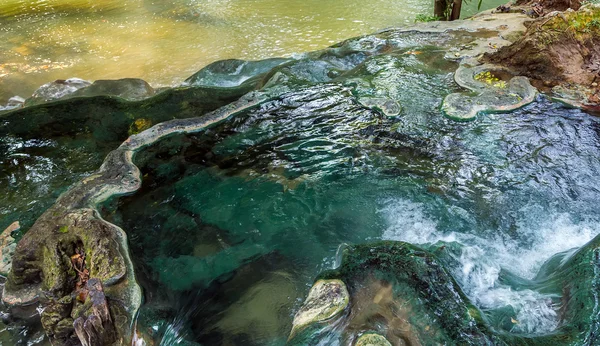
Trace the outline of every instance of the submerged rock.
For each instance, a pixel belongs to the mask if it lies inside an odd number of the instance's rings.
[[[327,340],[331,343],[347,344],[355,340],[356,344],[393,345],[420,345],[443,344],[480,345],[573,345],[595,344],[599,341],[595,332],[598,327],[598,308],[594,303],[598,298],[598,275],[599,264],[596,257],[600,248],[600,235],[574,253],[566,253],[551,259],[543,266],[535,280],[545,292],[561,295],[560,323],[557,329],[551,333],[542,335],[522,335],[499,332],[490,327],[483,313],[472,304],[446,269],[444,263],[430,252],[404,242],[384,242],[344,247],[341,265],[338,269],[322,273],[314,287],[326,280],[342,280],[347,283],[350,303],[347,314],[339,319],[306,319],[306,326],[301,330],[293,329],[289,345],[303,345],[309,340]],[[307,302],[314,301],[311,290]],[[303,313],[304,305],[298,314]]]
[[[340,280],[347,283],[351,303],[345,321],[336,323],[343,328],[334,328],[326,323],[318,326],[311,320],[313,328],[305,328],[303,333],[291,333],[290,345],[299,345],[308,340],[319,340],[327,336],[330,340],[345,344],[357,339],[362,333],[375,331],[384,336],[392,343],[407,343],[411,345],[442,344],[492,344],[495,339],[484,323],[480,311],[470,303],[454,280],[432,254],[410,244],[399,242],[384,242],[380,243],[347,247],[343,250],[342,263],[339,269],[323,273],[318,280]]]
[[[364,97],[357,100],[366,107],[374,109],[381,111],[384,115],[392,117],[399,115],[402,109],[401,105],[397,102],[391,99],[383,98],[374,98]]]

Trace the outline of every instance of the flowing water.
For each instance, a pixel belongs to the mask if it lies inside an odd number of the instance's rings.
[[[293,314],[299,307],[315,275],[334,266],[339,244],[355,244],[383,239],[408,241],[420,245],[461,244],[450,270],[472,300],[499,330],[537,335],[552,332],[559,324],[559,292],[541,293],[530,286],[544,262],[556,254],[583,246],[600,232],[600,221],[593,207],[600,191],[596,188],[600,122],[577,110],[568,110],[542,99],[537,103],[515,113],[489,116],[471,125],[458,124],[442,119],[435,108],[440,94],[452,89],[450,76],[443,74],[411,81],[419,86],[438,86],[424,93],[419,104],[407,106],[407,116],[400,121],[379,124],[375,116],[343,101],[342,90],[325,90],[327,97],[314,99],[307,89],[307,105],[298,105],[297,100],[285,99],[239,117],[216,129],[197,135],[180,136],[154,146],[136,157],[145,179],[141,192],[120,201],[106,217],[128,230],[144,290],[150,297],[147,307],[161,311],[176,306],[171,333],[205,344],[282,345],[287,338]]]
[[[40,85],[54,80],[75,77],[91,80],[133,77],[145,79],[154,86],[169,86],[178,83],[207,64],[217,60],[235,58],[255,60],[269,57],[284,56],[323,48],[348,38],[370,33],[392,26],[403,26],[413,23],[417,14],[431,14],[433,3],[427,0],[392,1],[380,0],[366,1],[308,0],[89,0],[2,0],[0,4],[0,105],[15,94],[27,98]],[[463,8],[463,15],[470,15],[476,12],[476,1],[471,1]],[[503,0],[493,0],[485,2],[485,8],[497,7]]]
[[[589,114],[557,104],[540,95],[534,103],[515,112],[481,115],[474,122],[460,123],[444,118],[439,109],[444,96],[460,90],[452,78],[458,64],[443,59],[445,52],[459,42],[445,34],[400,33],[392,32],[356,39],[274,69],[260,86],[278,91],[271,99],[198,133],[172,135],[139,151],[134,158],[143,175],[143,188],[131,195],[112,198],[100,208],[104,218],[126,230],[138,280],[146,297],[137,322],[163,346],[195,342],[204,345],[285,345],[294,316],[319,272],[336,267],[340,247],[383,240],[402,240],[428,248],[448,248],[443,263],[494,330],[518,335],[543,336],[570,322],[561,318],[562,291],[542,284],[543,264],[552,258],[561,260],[600,233],[600,223],[595,204],[600,198],[600,121]],[[212,89],[177,89],[137,103],[102,97],[67,100],[2,115],[0,147],[4,155],[0,159],[0,229],[18,218],[26,229],[69,186],[98,167],[105,155],[127,137],[132,121],[143,118],[157,123],[176,117],[199,116],[237,98],[219,94],[240,72],[210,71]],[[86,27],[81,44],[105,18],[128,20],[122,9],[153,18],[156,23],[132,26],[137,34],[164,20],[186,32],[205,26],[216,32],[232,32],[247,45],[229,43],[230,36],[185,35],[176,38],[164,30],[182,55],[171,57],[186,68],[227,56],[258,58],[327,46],[331,40],[389,25],[388,21],[412,21],[419,5],[393,16],[390,9],[394,2],[363,5],[351,2],[325,12],[322,6],[334,6],[326,1],[280,7],[269,28],[255,16],[266,16],[256,9],[277,7],[268,1],[184,2],[184,15],[176,9],[161,12],[151,1],[113,3],[107,1],[83,12],[81,2],[39,3],[40,7],[21,17],[2,16],[0,20],[35,24],[23,36],[38,34],[76,13],[92,23],[69,23]],[[188,73],[164,62],[166,54],[112,71],[113,60],[94,60],[98,50],[89,50],[65,72],[88,71],[91,79],[135,74],[166,85]],[[0,341],[31,346],[47,342],[35,327],[7,324],[0,332]],[[383,98],[403,107],[396,118],[360,102],[366,97]],[[306,28],[316,24],[312,37],[286,34],[278,43],[278,28],[285,31],[288,26]],[[212,38],[212,51],[199,52],[200,40]],[[50,23],[35,19],[63,11]],[[154,52],[161,41],[148,40],[147,49]],[[347,25],[363,15],[363,27]],[[16,72],[7,78],[28,78],[28,73]],[[114,45],[122,47],[124,36],[115,35]],[[11,1],[7,9],[25,5]],[[301,8],[321,13],[309,16]],[[331,30],[316,29],[327,22]],[[132,50],[146,49],[133,42]],[[69,60],[69,48],[60,56]]]

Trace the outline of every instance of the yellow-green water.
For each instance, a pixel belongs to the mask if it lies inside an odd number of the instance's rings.
[[[130,77],[143,78],[155,86],[176,84],[209,63],[220,59],[239,58],[252,60],[320,49],[342,40],[393,26],[404,26],[413,23],[417,14],[431,14],[433,4],[430,0],[184,0],[1,0],[0,4],[0,104],[13,95],[27,97],[40,85],[56,79],[75,77],[91,80]],[[464,7],[463,16],[475,13],[476,3],[472,1]],[[490,0],[485,5],[491,8],[504,1]]]

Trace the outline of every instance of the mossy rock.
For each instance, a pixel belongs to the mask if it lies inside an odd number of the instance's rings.
[[[349,303],[349,294],[343,281],[335,280],[320,280],[315,283],[311,289],[306,300],[301,308],[294,317],[293,326],[291,334],[292,339],[296,333],[301,331],[309,325],[322,322],[327,321],[342,313]]]
[[[331,343],[366,342],[376,345],[397,344],[521,345],[573,345],[596,344],[598,340],[595,331],[600,324],[597,307],[594,303],[599,298],[600,265],[597,259],[600,254],[600,235],[568,258],[549,261],[536,279],[543,287],[562,292],[561,325],[553,333],[542,335],[526,335],[498,332],[491,328],[483,314],[466,296],[438,258],[431,252],[407,243],[390,241],[344,247],[340,268],[322,273],[316,283],[337,281],[346,283],[350,303],[345,314],[332,319],[310,321],[302,330],[294,330],[289,342],[291,346],[326,340]],[[551,270],[544,269],[547,265],[552,266]],[[553,273],[549,277],[543,273]]]
[[[392,346],[392,344],[384,337],[378,334],[372,333],[365,333],[359,337],[355,344],[355,346]]]

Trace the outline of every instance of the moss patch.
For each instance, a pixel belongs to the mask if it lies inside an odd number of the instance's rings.
[[[128,133],[129,135],[133,135],[141,132],[149,128],[153,125],[151,120],[144,118],[138,118],[130,125]]]

